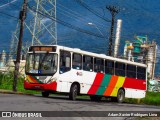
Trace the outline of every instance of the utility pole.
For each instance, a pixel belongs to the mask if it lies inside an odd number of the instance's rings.
[[[106,6],[106,10],[107,8],[110,12],[112,16],[111,26],[110,31],[109,42],[108,55],[111,56],[112,56],[112,49],[113,43],[112,45],[113,37],[114,27],[115,17],[119,12],[120,10],[115,6],[114,6],[108,5],[110,6]]]
[[[21,10],[19,15],[20,23],[20,30],[18,43],[17,50],[17,54],[15,64],[14,78],[13,85],[13,91],[15,91],[16,93],[17,89],[17,82],[19,71],[20,61],[21,55],[22,45],[23,33],[24,25],[24,21],[26,17],[27,5],[27,0],[24,0],[22,12]]]

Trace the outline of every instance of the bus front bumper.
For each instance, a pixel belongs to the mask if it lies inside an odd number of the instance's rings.
[[[50,91],[56,91],[57,87],[57,82],[48,83],[40,84],[34,83],[30,83],[25,80],[24,81],[24,88],[28,90],[34,90],[47,91],[45,90]]]

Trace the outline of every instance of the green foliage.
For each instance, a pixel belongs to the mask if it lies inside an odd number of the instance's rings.
[[[139,100],[141,101],[138,101],[138,99],[129,98],[125,99],[125,102],[129,103],[140,104],[154,105],[155,105],[159,106],[160,104],[160,92],[147,92],[146,95],[146,97]]]
[[[13,73],[11,72],[9,72],[7,73],[2,74],[1,72],[0,77],[0,89],[12,90],[10,89],[12,89],[13,81]]]
[[[14,75],[13,72],[10,72],[6,73],[2,73],[4,74],[0,73],[0,89],[11,90],[12,90],[13,84]],[[20,92],[28,93],[33,94],[37,94],[41,92],[30,90],[25,90],[23,85],[24,79],[24,77],[20,76],[19,77],[17,81],[17,91]]]
[[[151,105],[160,105],[160,92],[147,92],[146,97],[141,100],[141,103]]]

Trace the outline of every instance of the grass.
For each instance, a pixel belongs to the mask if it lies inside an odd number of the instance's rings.
[[[140,104],[155,105],[160,106],[160,92],[147,92],[146,95],[146,97],[138,100],[138,99],[129,98],[125,99],[125,102],[129,103]]]
[[[146,97],[139,100],[137,99],[129,98],[125,99],[125,102],[131,103],[135,103],[138,104],[136,103],[151,105],[155,105],[160,106],[160,92],[147,92],[146,95]]]
[[[146,97],[141,99],[137,99],[129,98],[125,99],[125,102],[130,103],[140,104],[155,105],[160,106],[160,92],[147,92],[146,95]]]
[[[160,92],[147,92],[146,97],[142,99],[141,98],[141,103],[151,105],[160,105]]]
[[[8,90],[12,90],[13,86],[13,78],[14,80],[13,72],[9,72],[7,73],[3,73],[5,74],[0,73],[0,89]],[[38,94],[41,92],[37,91],[29,90],[25,90],[23,86],[24,79],[25,78],[21,76],[21,77],[18,78],[17,83],[17,90],[18,92],[22,92],[32,94]]]
[[[130,99],[125,99],[125,102],[129,103],[140,104],[155,105],[160,106],[160,92],[147,92],[146,95],[146,97],[142,99],[138,100],[139,99],[135,99],[129,98]],[[11,90],[12,90],[13,82],[13,72],[9,72],[4,74],[0,73],[0,89]],[[26,93],[35,94],[41,94],[40,91],[30,90],[25,90],[23,86],[24,79],[25,78],[21,76],[21,77],[18,78],[17,85],[17,91]],[[79,96],[77,97],[83,99],[87,99],[90,97],[86,95],[81,95],[83,96]]]

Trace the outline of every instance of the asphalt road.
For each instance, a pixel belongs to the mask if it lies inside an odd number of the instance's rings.
[[[72,101],[68,99],[68,96],[52,96],[48,98],[44,98],[40,96],[42,95],[35,95],[33,96],[27,95],[7,94],[0,94],[0,111],[21,111],[19,112],[26,111],[74,111],[72,112],[77,111],[160,111],[160,107],[155,106],[143,105],[130,104],[124,103],[120,104],[115,102],[106,102],[105,100],[101,102],[92,102],[88,99],[79,99],[75,101]],[[63,117],[63,119],[68,120],[72,120],[79,119],[77,120],[85,119],[89,120],[91,119],[95,119],[95,117],[91,117],[87,118],[82,115],[82,117]],[[117,119],[121,120],[128,119],[133,119],[133,117],[112,117],[106,118],[105,116],[105,119]],[[41,118],[42,120],[55,119],[62,120],[62,118],[58,116],[59,117],[50,118],[52,117],[45,118]],[[97,116],[96,120],[100,120],[102,119],[104,120],[104,118],[98,117]],[[34,118],[22,118],[28,120],[32,119],[36,119]],[[10,118],[2,118],[7,120]],[[16,118],[11,118],[16,120],[18,119]],[[40,120],[40,118],[37,119]]]

